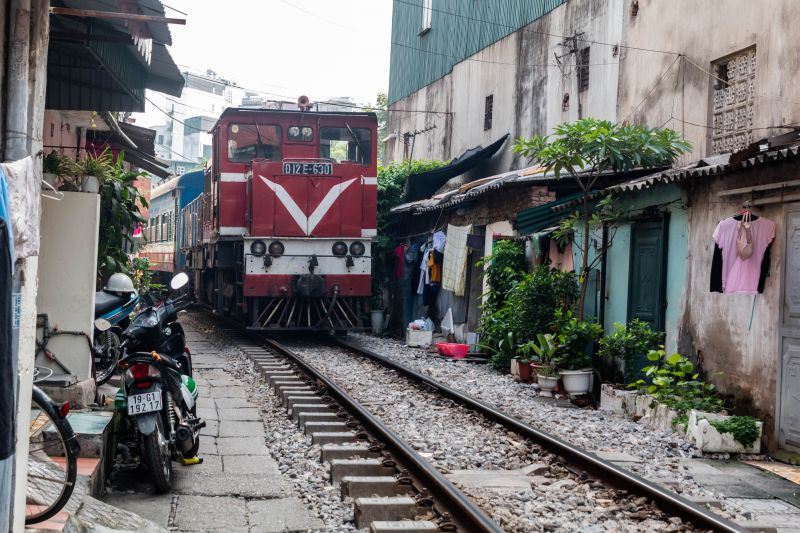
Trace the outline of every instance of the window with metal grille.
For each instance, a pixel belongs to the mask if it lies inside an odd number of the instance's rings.
[[[485,98],[484,126],[484,130],[488,130],[492,128],[493,102],[493,95],[490,95]]]
[[[432,22],[432,8],[433,0],[423,0],[422,7],[422,26],[420,34],[425,33],[430,30]]]
[[[579,91],[584,91],[588,89],[589,85],[590,59],[590,47],[586,47],[581,49],[578,55],[578,67],[577,71],[578,75],[578,81]]]
[[[756,48],[749,48],[713,62],[711,71],[714,75],[714,81],[712,85],[711,136],[711,153],[715,154],[738,151],[753,143],[752,129],[753,125],[754,99],[756,76]]]

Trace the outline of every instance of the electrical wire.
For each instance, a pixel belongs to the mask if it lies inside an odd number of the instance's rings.
[[[652,94],[658,87],[664,78],[671,70],[675,64],[683,55],[678,55],[670,64],[661,74],[657,79],[645,96],[625,117],[622,122],[624,122],[634,115],[639,108],[647,101]]]
[[[292,3],[287,0],[280,0],[280,2],[292,8],[331,24],[350,31],[357,31],[356,29],[326,18],[314,12],[299,6]]]

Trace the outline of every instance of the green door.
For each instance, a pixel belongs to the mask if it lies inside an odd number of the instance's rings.
[[[650,324],[651,328],[658,331],[664,331],[666,300],[665,296],[666,288],[666,221],[636,223],[632,226],[628,296],[628,322],[636,318]],[[648,365],[645,354],[641,354],[633,368],[626,370],[626,377],[630,379],[643,367]]]

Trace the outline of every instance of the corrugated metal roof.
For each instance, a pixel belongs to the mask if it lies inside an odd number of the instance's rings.
[[[543,229],[551,227],[559,223],[567,214],[561,210],[555,211],[554,209],[563,204],[571,202],[580,198],[582,193],[578,193],[572,194],[548,203],[529,208],[518,212],[517,217],[517,228],[520,234],[529,235]]]
[[[454,65],[548,13],[567,0],[493,0],[489,2],[477,2],[473,0],[436,0],[433,4],[430,30],[421,35],[423,16],[422,0],[398,0],[393,3],[392,43],[390,65],[389,104],[394,103],[451,72]]]

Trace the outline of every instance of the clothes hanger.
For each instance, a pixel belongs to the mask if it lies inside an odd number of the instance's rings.
[[[61,201],[64,197],[64,193],[55,189],[52,185],[48,183],[42,178],[40,182],[48,188],[42,190],[41,195],[45,198],[51,199],[57,201]],[[55,195],[51,195],[47,189],[50,189]]]
[[[742,220],[743,216],[747,214],[750,216],[750,220],[753,221],[757,220],[759,217],[753,214],[751,210],[753,204],[751,200],[746,200],[743,204],[743,208],[738,214],[733,216],[734,220]]]

